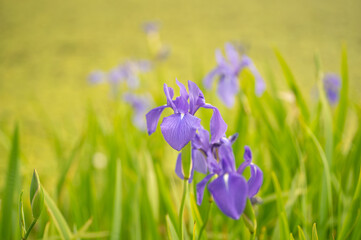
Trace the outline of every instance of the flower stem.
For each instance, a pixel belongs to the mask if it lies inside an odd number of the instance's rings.
[[[32,229],[36,223],[37,221],[37,219],[34,219],[26,232],[25,236],[24,236],[23,240],[26,240],[28,237]]]
[[[188,189],[188,179],[184,179],[183,192],[183,194],[180,208],[179,213],[179,226],[181,238],[181,240],[183,240],[183,216],[185,201]]]
[[[202,235],[203,232],[205,228],[209,218],[211,210],[212,204],[213,206],[212,201],[210,201],[206,216],[205,220],[200,230],[199,234],[198,239],[201,239]]]

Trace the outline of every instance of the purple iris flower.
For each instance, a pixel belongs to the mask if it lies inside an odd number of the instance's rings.
[[[132,119],[134,125],[140,130],[145,131],[146,129],[146,122],[144,116],[149,110],[153,104],[153,100],[151,96],[147,95],[138,95],[131,93],[125,93],[123,96],[124,101],[131,105],[134,111]]]
[[[148,133],[150,136],[156,129],[160,116],[165,108],[172,108],[174,114],[164,118],[160,126],[162,134],[169,145],[173,148],[179,151],[195,137],[197,130],[201,128],[200,119],[194,116],[194,115],[200,107],[214,110],[210,123],[210,130],[212,135],[211,142],[216,142],[223,136],[227,129],[227,125],[222,118],[218,109],[211,105],[206,103],[202,92],[194,82],[188,81],[189,94],[184,85],[178,81],[176,81],[180,89],[180,96],[173,100],[174,92],[172,88],[164,84],[164,92],[168,103],[153,109],[146,114]]]
[[[114,89],[117,91],[117,88],[121,82],[126,82],[126,83],[130,88],[134,89],[138,87],[139,85],[140,80],[138,74],[143,73],[150,71],[152,69],[152,65],[150,61],[144,60],[139,60],[137,61],[127,61],[120,65],[110,70],[108,74],[108,79],[109,83],[112,87]]]
[[[214,175],[216,178],[208,184],[208,188],[216,204],[224,214],[234,219],[239,219],[244,210],[246,204],[247,198],[252,198],[259,190],[263,181],[263,174],[259,167],[252,163],[252,154],[251,149],[247,146],[245,146],[244,161],[236,171],[235,160],[232,147],[235,137],[232,137],[228,139],[224,137],[218,143],[207,145],[206,143],[205,132],[201,133],[199,131],[198,136],[200,141],[193,145],[196,151],[201,151],[205,156],[201,158],[194,156],[194,167],[197,171],[197,165],[200,166],[203,172],[207,169],[209,173],[202,181],[198,183],[196,187],[197,191],[197,204],[200,205],[203,199],[204,191],[206,185]],[[246,167],[250,167],[251,176],[247,181],[242,175]]]
[[[341,87],[341,81],[340,77],[336,74],[330,73],[326,74],[325,75],[323,81],[324,86],[324,90],[330,104],[333,105],[337,104],[339,100],[339,95]]]
[[[159,30],[159,24],[155,22],[148,22],[144,23],[142,27],[143,27],[144,32],[147,34],[157,33]]]
[[[239,75],[244,68],[248,68],[255,77],[255,91],[257,96],[261,96],[265,90],[265,82],[252,61],[248,56],[244,55],[240,58],[239,54],[235,47],[229,43],[225,43],[225,50],[227,61],[223,56],[221,50],[217,49],[215,53],[216,57],[217,65],[204,79],[204,84],[206,88],[210,89],[214,80],[218,75],[219,79],[218,87],[217,91],[219,96],[224,103],[228,107],[233,107],[235,100],[235,95],[237,95],[239,91],[239,81],[238,79]]]

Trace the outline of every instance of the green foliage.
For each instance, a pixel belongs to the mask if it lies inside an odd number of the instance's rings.
[[[183,182],[173,173],[178,153],[165,144],[159,129],[151,137],[133,127],[129,113],[131,109],[122,102],[115,101],[108,104],[112,111],[106,116],[89,106],[81,132],[73,131],[73,141],[63,138],[60,130],[45,120],[49,143],[53,151],[57,168],[48,175],[37,167],[42,178],[42,188],[38,174],[34,172],[30,192],[31,204],[23,204],[20,195],[19,206],[15,211],[16,199],[22,177],[20,173],[18,129],[14,130],[12,141],[7,141],[6,131],[1,130],[1,143],[6,149],[10,146],[10,155],[4,188],[1,193],[1,239],[15,239],[26,231],[25,224],[32,215],[39,219],[30,236],[36,239],[85,239],[89,238],[106,239],[182,239],[224,239],[339,239],[360,239],[361,235],[361,160],[361,107],[348,97],[348,64],[346,48],[343,48],[341,62],[342,89],[339,104],[335,107],[330,106],[322,84],[323,72],[320,55],[316,57],[316,76],[315,83],[318,93],[316,103],[309,101],[303,94],[289,66],[279,52],[275,51],[290,92],[288,98],[281,94],[278,76],[269,68],[265,78],[269,87],[261,98],[254,94],[254,78],[246,70],[240,77],[242,91],[238,97],[237,105],[232,109],[224,109],[215,101],[229,127],[227,136],[236,132],[240,134],[234,145],[237,166],[242,163],[243,146],[247,144],[252,148],[254,161],[264,172],[264,182],[256,198],[248,201],[242,218],[237,221],[227,218],[214,203],[210,203],[210,196],[206,188],[202,206],[196,205],[195,184],[204,178],[203,174],[195,173],[193,182],[185,188],[186,198],[182,201]],[[189,144],[182,152],[184,174],[188,177],[191,153]],[[165,104],[161,90],[151,89],[159,105]],[[203,119],[209,118],[208,111],[200,111],[196,114]],[[20,162],[24,168],[35,167],[25,159]],[[41,193],[43,193],[46,210],[41,213]],[[207,99],[216,99],[213,93],[204,91]],[[179,215],[178,210],[181,205],[185,214]],[[158,69],[157,76],[163,76],[162,70]],[[46,167],[48,159],[41,159]],[[27,187],[30,179],[25,178]],[[159,79],[160,87],[163,80]]]
[[[13,213],[14,215],[13,207],[15,204],[15,196],[17,192],[20,175],[19,174],[20,163],[19,158],[19,130],[18,126],[15,126],[12,137],[11,148],[10,152],[8,168],[5,183],[5,187],[1,199],[1,204],[0,235],[1,239],[10,239],[15,238],[14,232],[15,228],[18,224],[14,224],[13,219]]]

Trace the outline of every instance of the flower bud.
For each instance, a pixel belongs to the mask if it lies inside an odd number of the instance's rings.
[[[38,219],[41,213],[44,203],[44,195],[43,191],[37,171],[34,168],[34,171],[31,183],[30,190],[30,199],[32,211],[32,214],[35,219]]]

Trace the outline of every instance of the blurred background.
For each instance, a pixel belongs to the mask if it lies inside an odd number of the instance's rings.
[[[16,121],[20,123],[22,151],[27,158],[23,160],[22,171],[29,171],[36,166],[43,175],[56,166],[45,125],[50,122],[56,127],[61,138],[73,143],[84,122],[88,106],[92,106],[99,114],[107,114],[112,111],[107,86],[93,87],[88,85],[87,78],[90,72],[97,69],[106,71],[129,58],[145,59],[149,58],[146,36],[142,29],[142,23],[153,20],[160,24],[160,34],[164,43],[170,46],[171,52],[169,57],[162,65],[163,78],[172,83],[176,77],[184,82],[189,79],[199,81],[215,65],[214,52],[215,48],[223,48],[225,42],[230,41],[241,43],[257,65],[260,72],[265,73],[270,66],[277,75],[277,80],[282,88],[284,81],[273,52],[273,47],[277,47],[283,54],[293,71],[308,101],[312,101],[311,94],[315,82],[314,53],[318,52],[323,60],[323,70],[338,73],[340,62],[340,51],[342,43],[347,43],[350,74],[350,96],[360,102],[361,58],[361,0],[332,1],[328,0],[282,1],[267,1],[263,0],[249,1],[210,0],[206,1],[133,0],[55,1],[36,0],[32,1],[12,1],[0,0],[0,127],[2,132],[0,138],[6,146],[12,127]],[[6,169],[8,150],[0,146],[0,183],[3,182]],[[157,76],[150,76],[144,81],[156,81]]]

